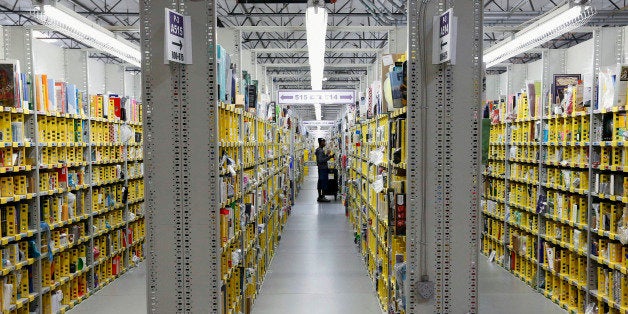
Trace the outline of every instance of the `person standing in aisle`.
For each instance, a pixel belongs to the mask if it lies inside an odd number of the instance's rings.
[[[334,156],[331,152],[325,152],[326,140],[323,138],[318,138],[319,147],[315,150],[316,159],[318,170],[318,180],[317,187],[319,195],[317,201],[320,202],[330,202],[330,200],[326,199],[324,195],[325,191],[327,188],[329,170],[327,162]]]

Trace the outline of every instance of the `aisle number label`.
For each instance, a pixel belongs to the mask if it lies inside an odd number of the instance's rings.
[[[165,48],[164,63],[175,62],[185,64],[192,64],[191,30],[191,20],[189,16],[185,16],[170,9],[166,8],[165,11],[165,35],[164,42]]]
[[[323,90],[319,91],[305,90],[278,90],[278,100],[279,104],[297,105],[318,104],[351,104],[355,103],[355,92],[352,90]]]
[[[434,17],[433,25],[434,29],[433,38],[433,64],[438,64],[448,62],[455,64],[456,44],[456,39],[457,19],[453,14],[453,9],[450,9],[440,15]]]
[[[339,123],[338,121],[328,120],[311,120],[307,121],[303,121],[303,125],[307,126],[318,127],[330,127],[338,125]]]

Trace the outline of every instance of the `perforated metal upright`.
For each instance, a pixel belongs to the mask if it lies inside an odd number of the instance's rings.
[[[407,137],[408,165],[407,228],[408,288],[408,313],[478,313],[477,285],[478,223],[479,201],[478,197],[479,171],[479,140],[480,96],[482,84],[482,1],[476,0],[425,1],[409,0],[408,5],[409,42],[408,47],[408,88]],[[432,18],[452,7],[458,20],[457,44],[459,48],[455,65],[433,65],[431,60],[433,27]],[[435,284],[432,295],[420,293],[430,291],[431,283]]]
[[[19,60],[22,73],[32,74],[35,67],[33,53],[33,37],[31,29],[22,27],[4,27],[2,33],[3,51],[2,56],[7,59]],[[35,230],[34,240],[38,243],[42,243],[41,215],[38,184],[36,184],[35,189],[36,195],[29,202],[29,229]],[[29,159],[38,160],[40,153],[37,125],[37,110],[31,115],[25,119],[25,136],[32,139],[31,143],[34,147],[28,155]],[[32,267],[31,273],[33,285],[33,290],[36,294],[34,302],[35,308],[33,312],[40,313],[43,311],[42,306],[42,275],[41,260],[39,257]],[[31,177],[34,182],[39,182],[39,167],[34,167]]]
[[[219,183],[218,118],[216,72],[216,12],[215,1],[181,1],[145,0],[140,2],[143,64],[143,111],[145,127],[145,157],[147,240],[146,252],[148,313],[221,313],[221,298],[219,214]],[[164,8],[169,8],[191,17],[191,33],[192,41],[193,65],[164,64]]]

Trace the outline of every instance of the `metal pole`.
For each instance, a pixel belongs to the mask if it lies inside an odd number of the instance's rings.
[[[140,16],[142,35],[143,112],[146,137],[144,143],[146,173],[147,295],[149,313],[221,313],[221,244],[219,232],[219,185],[218,118],[216,70],[216,4],[214,0],[202,1],[182,1],[148,0],[140,2]],[[194,61],[192,65],[164,64],[164,8],[169,8],[191,17],[192,52]]]
[[[426,2],[417,0],[409,0],[408,5],[408,76],[407,147],[408,154],[406,207],[413,210],[407,211],[407,226],[406,245],[408,269],[407,276],[407,292],[408,304],[406,313],[478,313],[477,282],[477,254],[479,198],[480,159],[479,121],[481,117],[481,101],[482,1],[454,1]],[[458,53],[455,64],[431,65],[433,17],[454,6],[454,14],[457,18],[457,47],[469,47],[467,51]]]

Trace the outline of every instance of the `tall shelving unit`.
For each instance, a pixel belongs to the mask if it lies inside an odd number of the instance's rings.
[[[358,122],[351,121],[349,129],[348,158],[348,183],[346,199],[349,219],[355,229],[355,239],[375,287],[383,310],[391,309],[396,313],[405,313],[404,303],[405,299],[404,283],[401,274],[397,272],[405,261],[405,189],[405,115],[408,109],[404,107],[387,114],[381,114],[374,118]],[[381,151],[381,160],[378,161],[370,158],[377,151]],[[381,190],[377,191],[374,186],[376,180],[381,180]]]
[[[292,129],[286,128],[277,123],[271,123],[232,105],[221,104],[219,111],[221,124],[220,145],[220,153],[223,158],[221,165],[221,206],[222,272],[224,286],[223,299],[223,313],[236,313],[244,311],[250,311],[266,275],[291,209],[292,204],[293,186],[291,180],[291,161],[300,157],[292,155],[293,149],[302,146],[299,136],[295,136]],[[302,179],[301,175],[296,174],[296,185]],[[293,123],[298,123],[297,117],[291,117]]]
[[[79,50],[66,50],[34,39],[31,30],[23,27],[6,27],[2,29],[3,58],[19,60],[22,72],[28,79],[29,98],[13,107],[9,106],[0,107],[0,118],[4,134],[20,136],[5,138],[0,142],[0,148],[5,157],[0,172],[2,191],[0,199],[2,245],[2,313],[48,313],[65,312],[93,294],[143,259],[144,222],[143,213],[143,165],[141,104],[134,100],[140,92],[133,88],[136,79],[120,65],[104,64],[88,58],[88,52]],[[50,100],[37,97],[42,78],[41,74],[47,74],[49,78],[75,84],[80,94],[78,107],[74,112],[66,111],[63,106],[49,107]],[[130,97],[124,121],[114,114],[114,103],[109,104],[108,91]],[[122,141],[121,129],[127,129],[131,135],[129,140]],[[23,131],[13,132],[19,124],[23,125]]]
[[[546,50],[542,52],[542,59],[530,65],[510,65],[501,78],[493,77],[488,98],[503,95],[516,95],[516,112],[510,112],[508,102],[504,97],[493,102],[500,118],[494,120],[490,130],[489,159],[484,175],[483,232],[482,251],[541,293],[568,311],[583,314],[588,307],[593,307],[596,313],[628,313],[627,246],[618,241],[618,228],[621,223],[626,224],[625,206],[624,167],[625,155],[621,124],[626,111],[624,105],[601,108],[598,102],[598,78],[603,67],[624,63],[626,28],[595,29],[591,41],[565,50]],[[545,96],[529,99],[526,90],[519,92],[528,80],[538,81],[544,95],[548,93],[554,74],[581,74],[590,92],[584,101],[590,101],[590,107],[576,107],[567,113],[550,110],[552,101]],[[602,129],[612,119],[613,130],[607,132]],[[537,104],[534,111],[528,105],[532,99]]]

